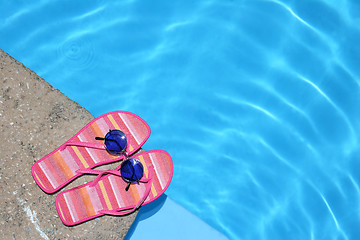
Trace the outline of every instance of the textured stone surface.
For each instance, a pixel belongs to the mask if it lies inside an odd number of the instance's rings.
[[[47,154],[69,139],[94,117],[89,112],[54,88],[30,70],[0,49],[0,137],[1,141],[0,150],[1,163],[0,168],[0,192],[1,196],[0,209],[0,239],[123,239],[135,218],[137,213],[124,217],[117,217],[105,216],[74,227],[64,226],[57,214],[55,203],[56,194],[49,195],[43,192],[35,183],[31,174],[31,167],[33,163]],[[84,176],[74,181],[64,189],[68,189],[92,180],[94,176]],[[104,168],[110,168],[114,167],[110,165]]]

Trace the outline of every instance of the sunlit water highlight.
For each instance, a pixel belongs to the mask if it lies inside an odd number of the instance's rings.
[[[360,102],[360,4],[357,0],[307,1],[276,0],[190,1],[37,1],[3,1],[0,11],[0,47],[25,64],[54,86],[89,110],[95,116],[114,110],[126,110],[138,114],[148,122],[152,129],[152,134],[144,149],[165,149],[173,156],[175,166],[174,179],[167,193],[173,199],[232,239],[360,239],[360,166],[359,162]]]

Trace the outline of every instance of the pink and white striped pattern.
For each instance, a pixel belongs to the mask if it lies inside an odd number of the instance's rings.
[[[64,224],[70,226],[78,224],[103,215],[100,211],[107,210],[114,212],[123,211],[134,208],[143,196],[146,189],[146,183],[134,184],[131,185],[129,191],[124,191],[127,184],[121,177],[113,175],[107,175],[102,177],[96,185],[91,187],[89,183],[77,187],[63,192],[58,195],[56,199],[56,206],[60,217]],[[154,150],[141,153],[131,156],[141,161],[144,167],[144,177],[148,177],[150,165],[154,167],[153,178],[150,193],[143,204],[150,203],[159,197],[167,188],[171,181],[173,173],[173,165],[171,157],[167,152],[160,150]]]
[[[86,169],[121,160],[125,157],[121,156],[115,156],[110,154],[105,150],[85,147],[73,146],[67,146],[62,150],[66,144],[64,144],[38,161],[32,167],[32,175],[36,182],[43,191],[47,193],[54,193],[82,174],[77,174],[76,171],[80,169]],[[129,155],[138,150],[148,138],[150,134],[150,128],[144,120],[132,113],[121,111],[115,111],[103,115],[95,119],[88,124],[68,141],[69,142],[104,143],[95,139],[95,137],[104,137],[108,131],[116,129],[123,131],[127,135],[128,144],[126,150]]]

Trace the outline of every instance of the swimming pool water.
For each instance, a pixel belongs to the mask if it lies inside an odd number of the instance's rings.
[[[114,110],[127,110],[137,114],[147,121],[153,132],[144,149],[166,149],[174,159],[174,178],[166,194],[231,239],[360,239],[360,149],[359,144],[360,122],[360,2],[355,0],[319,0],[307,1],[277,0],[175,1],[50,1],[42,0],[28,1],[2,1],[0,12],[0,47],[88,110],[95,116]]]

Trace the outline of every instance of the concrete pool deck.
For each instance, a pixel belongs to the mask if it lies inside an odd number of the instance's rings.
[[[94,118],[88,111],[53,87],[19,62],[0,49],[0,138],[2,142],[0,149],[1,162],[0,169],[0,191],[1,195],[0,210],[0,239],[123,239],[137,215],[137,212],[125,217],[113,217],[105,216],[74,227],[65,227],[58,216],[55,205],[56,193],[51,195],[44,193],[35,183],[31,174],[31,167],[33,163],[53,150],[71,137],[90,121]],[[92,180],[93,176],[83,176],[70,184],[64,189],[68,189]]]

